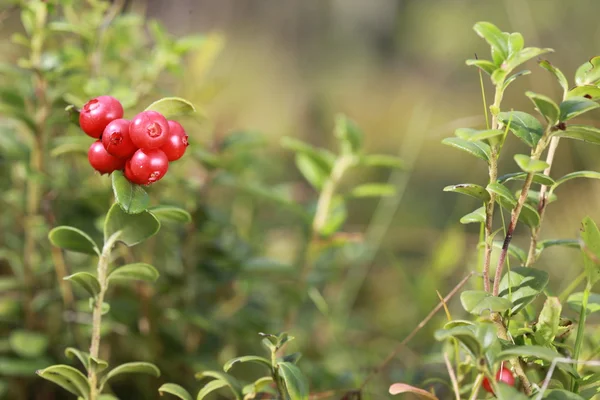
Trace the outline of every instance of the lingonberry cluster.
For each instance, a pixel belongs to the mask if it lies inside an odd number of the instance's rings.
[[[131,121],[123,119],[124,111],[120,102],[112,96],[99,96],[86,103],[80,112],[79,121],[81,129],[91,137],[97,139],[90,147],[88,153],[88,159],[92,167],[102,174],[109,174],[117,170],[123,170],[126,178],[132,183],[142,185],[149,185],[161,179],[167,173],[169,162],[177,160],[182,157],[188,145],[188,137],[183,127],[177,121],[167,120],[161,113],[154,111],[144,111],[136,115]]]

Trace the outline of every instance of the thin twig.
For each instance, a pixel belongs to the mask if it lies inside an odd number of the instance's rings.
[[[444,299],[437,304],[434,308],[410,333],[382,362],[381,364],[372,371],[370,375],[368,375],[358,389],[362,390],[372,378],[384,369],[416,334],[429,322],[438,311],[444,307],[444,304],[448,302],[468,281],[476,272],[470,272],[467,276],[460,281],[448,294]]]
[[[457,379],[449,359],[447,354],[445,351],[443,354],[444,359],[453,388],[456,398],[456,400],[461,400],[460,397],[460,393]]]

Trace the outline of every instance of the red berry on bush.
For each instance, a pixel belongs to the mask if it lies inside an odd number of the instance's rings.
[[[129,129],[130,121],[123,119],[118,119],[109,123],[102,134],[102,142],[108,153],[116,157],[123,158],[128,158],[138,149],[131,140],[129,133]]]
[[[153,111],[144,111],[135,116],[130,123],[130,136],[133,142],[138,148],[146,150],[159,148],[167,142],[169,134],[169,125],[165,117],[160,113]]]
[[[148,185],[160,180],[166,173],[168,169],[168,159],[164,152],[158,149],[152,149],[150,150],[138,149],[127,163],[126,170],[126,175],[131,182],[139,184]]]
[[[85,133],[94,138],[99,138],[102,134],[106,126],[112,121],[123,117],[124,111],[122,105],[116,98],[109,96],[99,96],[86,103],[80,111],[79,118],[80,127]]]
[[[167,156],[169,161],[174,161],[179,159],[183,156],[188,145],[188,136],[185,131],[181,124],[175,121],[169,120],[168,123],[170,131],[167,142],[160,148]]]
[[[515,378],[509,368],[503,363],[500,368],[496,374],[496,380],[498,383],[502,383],[506,384],[510,386],[514,386],[515,382]],[[484,378],[483,383],[483,387],[486,391],[490,393],[494,393],[490,382],[488,378]]]
[[[118,158],[108,153],[104,147],[101,141],[98,140],[91,145],[88,151],[88,159],[92,167],[96,170],[102,174],[110,173],[116,170],[124,168],[126,160]]]

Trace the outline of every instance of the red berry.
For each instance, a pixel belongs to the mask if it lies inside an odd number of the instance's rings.
[[[513,387],[515,383],[515,379],[509,368],[502,364],[500,368],[496,374],[496,381],[499,383],[503,383]],[[483,383],[483,387],[486,391],[490,393],[494,393],[491,384],[487,378],[484,378]]]
[[[88,159],[92,167],[96,170],[102,174],[109,173],[124,168],[126,160],[115,157],[107,152],[100,140],[98,140],[91,145],[88,152]]]
[[[135,116],[132,120],[130,126],[130,136],[133,142],[138,148],[146,150],[159,148],[167,142],[169,134],[169,125],[165,117],[160,113],[153,111],[144,111]]]
[[[102,134],[102,142],[108,153],[116,157],[123,158],[128,158],[138,149],[131,140],[129,133],[129,129],[130,121],[123,119],[118,119],[109,123]]]
[[[169,161],[174,161],[179,159],[183,156],[188,145],[188,136],[185,132],[184,128],[179,123],[175,121],[169,120],[168,123],[170,131],[167,142],[160,148],[167,156]]]
[[[113,120],[123,117],[124,111],[122,105],[116,98],[109,96],[99,96],[86,103],[81,110],[79,116],[79,121],[81,129],[88,135],[94,138],[99,138],[102,134],[106,126]]]
[[[132,183],[140,185],[147,183],[143,181],[134,176],[131,170],[130,161],[128,159],[125,165],[124,172],[125,177]]]
[[[140,149],[136,151],[128,162],[129,175],[131,176],[130,181],[140,184],[149,185],[159,180],[167,173],[168,167],[168,159],[164,152],[158,149],[146,150]]]

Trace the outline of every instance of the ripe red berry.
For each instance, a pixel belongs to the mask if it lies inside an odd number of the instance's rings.
[[[126,170],[126,176],[129,175],[128,179],[134,183],[148,185],[160,180],[167,172],[168,168],[168,159],[164,152],[158,149],[146,150],[138,149],[127,163]]]
[[[510,386],[514,386],[515,382],[515,378],[509,368],[503,363],[500,368],[496,374],[496,380],[498,383],[502,383],[506,384]],[[483,387],[486,391],[490,393],[494,393],[490,382],[488,378],[484,378],[483,383]]]
[[[169,120],[168,123],[170,131],[167,142],[160,148],[167,156],[169,161],[174,161],[179,159],[183,156],[188,145],[188,136],[185,131],[183,127],[179,123],[175,121]]]
[[[88,151],[88,159],[92,167],[96,170],[102,174],[110,173],[116,170],[124,168],[126,160],[115,157],[107,152],[100,140],[98,140],[91,145]]]
[[[113,120],[123,117],[124,111],[122,105],[116,98],[109,96],[99,96],[86,103],[81,110],[79,116],[79,121],[81,129],[88,135],[94,138],[99,138],[102,134],[106,126]]]
[[[130,160],[127,160],[126,165],[125,163],[124,173],[125,177],[132,183],[140,185],[145,184],[147,183],[133,175],[132,170],[131,172]]]
[[[130,121],[123,119],[116,119],[108,124],[102,135],[102,143],[109,154],[119,158],[128,158],[138,149],[131,140],[129,133],[129,129]]]
[[[135,116],[132,120],[130,126],[130,136],[133,142],[138,148],[146,150],[159,148],[167,142],[169,134],[169,126],[165,117],[160,113],[153,111],[144,111]]]

